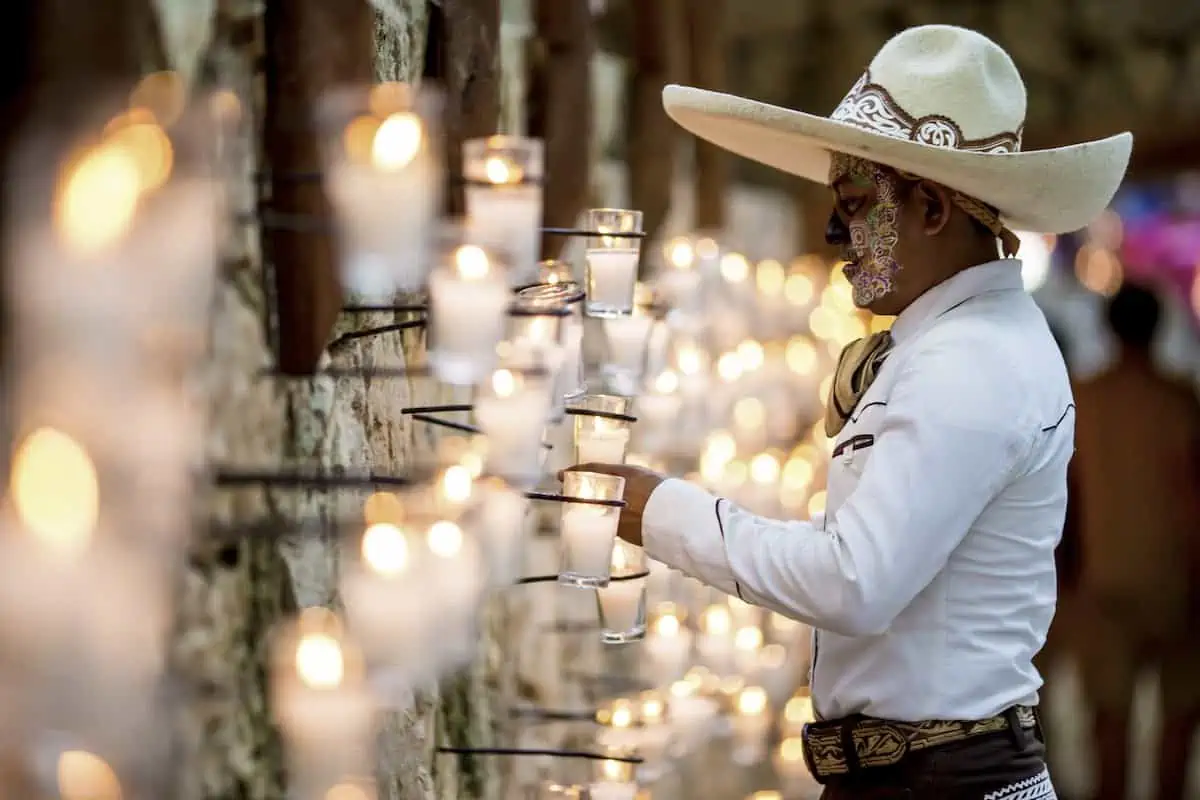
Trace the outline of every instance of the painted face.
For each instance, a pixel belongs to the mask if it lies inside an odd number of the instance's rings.
[[[856,305],[864,307],[893,291],[896,274],[901,268],[893,253],[899,237],[898,229],[900,178],[893,170],[863,159],[835,153],[832,158],[829,182],[831,186],[840,181],[847,181],[863,190],[875,189],[875,198],[866,209],[858,210],[847,219],[846,226],[849,232],[849,242],[844,255],[849,263],[845,271],[853,290],[853,299]]]

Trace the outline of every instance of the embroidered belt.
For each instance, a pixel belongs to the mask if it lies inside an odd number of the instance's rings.
[[[902,762],[909,754],[993,733],[1022,730],[1036,730],[1039,726],[1035,708],[1017,706],[998,716],[978,721],[943,721],[899,722],[858,715],[842,719],[810,723],[803,729],[803,753],[810,771],[817,782],[824,783],[832,777],[849,775],[862,769],[893,766]]]

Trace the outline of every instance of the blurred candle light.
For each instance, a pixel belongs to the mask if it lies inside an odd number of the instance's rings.
[[[463,145],[463,170],[468,182],[466,189],[466,204],[472,241],[499,253],[508,265],[510,285],[514,287],[527,285],[536,280],[542,221],[542,181],[544,166],[543,143],[539,140],[515,136],[494,135],[486,138],[466,140]]]
[[[473,245],[464,245],[454,249],[446,261],[435,268],[429,279],[429,296],[431,321],[429,361],[439,379],[455,385],[468,385],[482,379],[494,366],[497,359],[496,347],[503,337],[507,309],[510,301],[510,293],[501,271],[495,268],[487,252]]]
[[[511,370],[502,368],[494,371],[486,382],[478,386],[474,406],[475,419],[488,439],[487,458],[488,470],[519,486],[531,485],[541,477],[544,432],[551,413],[551,397],[544,378],[516,373]]]
[[[59,755],[56,766],[56,779],[58,794],[63,800],[124,800],[121,782],[113,769],[105,760],[94,754],[83,750],[66,750]]]

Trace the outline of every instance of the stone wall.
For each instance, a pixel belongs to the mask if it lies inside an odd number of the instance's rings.
[[[336,553],[331,541],[308,533],[273,541],[264,537],[223,542],[212,536],[198,542],[183,582],[173,653],[175,673],[190,690],[181,717],[181,782],[174,795],[181,800],[276,800],[284,796],[280,742],[270,722],[265,671],[266,645],[271,626],[301,605],[336,603]],[[433,449],[439,429],[413,424],[398,412],[406,405],[446,402],[451,394],[427,379],[269,379],[258,374],[271,364],[267,333],[268,306],[258,228],[252,224],[232,227],[223,247],[220,284],[213,302],[213,328],[207,386],[211,402],[208,458],[213,465],[398,474]],[[388,713],[380,741],[380,798],[417,800],[502,796],[504,770],[468,759],[433,758],[434,743],[487,744],[503,717],[495,712],[509,691],[502,665],[510,663],[511,617],[501,597],[489,609],[477,663],[458,677],[411,698],[411,702]],[[261,162],[254,148],[261,105],[261,3],[245,0],[210,2],[160,0],[157,5],[171,63],[201,88],[232,88],[240,99],[240,132],[226,144],[238,161],[232,187],[233,207],[247,211],[256,205],[253,177]],[[343,519],[361,514],[361,493],[238,490],[212,493],[209,512],[224,527],[236,531],[264,521]],[[410,81],[419,75],[424,49],[426,0],[380,0],[376,42],[379,78]],[[373,366],[399,366],[422,359],[420,331],[359,338],[327,354],[329,366],[369,369]],[[337,333],[394,322],[382,314],[342,319]]]

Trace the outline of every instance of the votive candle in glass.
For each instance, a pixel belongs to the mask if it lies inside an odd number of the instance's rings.
[[[465,197],[471,241],[496,251],[508,265],[511,286],[516,287],[532,283],[536,278],[541,237],[542,213],[543,143],[539,140],[522,137],[497,135],[485,138],[468,140],[463,145],[463,170],[466,181]]]
[[[475,420],[487,438],[487,471],[519,486],[536,482],[541,476],[543,438],[551,410],[551,400],[545,377],[504,368],[495,370],[477,389],[474,405]]]
[[[648,658],[648,672],[655,685],[666,685],[681,677],[691,659],[693,636],[691,630],[684,626],[680,611],[673,603],[664,603],[650,624],[644,647]]]
[[[497,345],[503,337],[506,314],[511,296],[502,270],[498,269],[486,251],[474,245],[456,247],[446,262],[435,268],[429,279],[429,299],[431,320],[429,362],[436,376],[442,381],[455,385],[471,385],[487,375],[497,361]]]
[[[630,398],[611,395],[588,395],[573,406],[575,464],[593,463],[620,464],[624,461],[630,438],[631,419],[627,413],[631,402]]]
[[[444,165],[438,146],[443,97],[435,89],[399,83],[384,83],[367,87],[348,87],[334,91],[319,105],[318,123],[324,135],[326,186],[336,215],[341,251],[342,284],[349,294],[386,300],[398,292],[417,290],[423,285],[433,260],[431,249],[436,221],[441,209]]]
[[[598,235],[589,236],[585,250],[587,299],[586,313],[593,316],[609,317],[628,314],[633,311],[635,290],[640,252],[640,237],[629,235],[642,233],[642,212],[619,209],[590,209],[585,214],[585,229]]]
[[[562,348],[561,362],[558,369],[556,392],[562,401],[572,400],[587,391],[583,377],[583,338],[584,332],[582,315],[583,293],[574,282],[539,284],[521,289],[517,294],[518,302],[539,307],[566,308],[568,313],[559,320],[560,333],[558,338]]]
[[[605,643],[622,644],[643,639],[646,632],[646,583],[647,573],[645,552],[640,548],[617,538],[613,546],[610,564],[610,581],[608,585],[597,589],[597,600],[602,639]]]
[[[585,588],[606,587],[610,581],[612,553],[617,531],[625,482],[622,477],[590,472],[567,472],[563,479],[563,497],[568,498],[563,504],[561,519],[561,563],[558,580],[561,584]]]
[[[540,284],[559,284],[576,283],[573,269],[570,263],[556,259],[549,259],[539,262],[537,279]]]
[[[622,394],[633,395],[645,371],[651,334],[656,320],[638,310],[627,315],[610,317],[601,319],[605,343],[605,358],[600,368],[601,374],[614,391]]]

